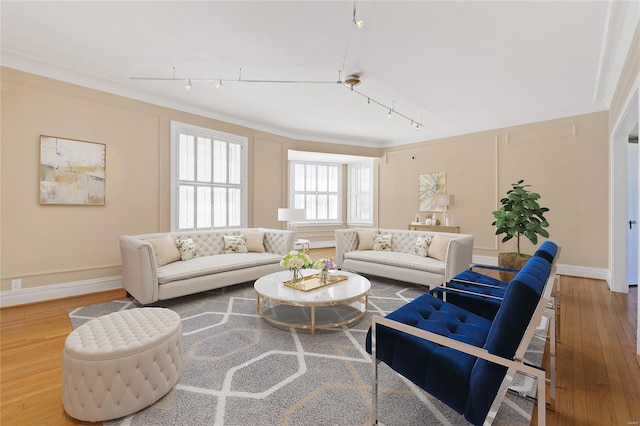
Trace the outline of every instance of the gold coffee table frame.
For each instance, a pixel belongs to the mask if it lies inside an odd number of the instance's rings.
[[[256,308],[259,315],[268,322],[278,326],[312,330],[310,335],[315,335],[316,329],[334,328],[355,323],[364,316],[368,308],[368,292],[370,288],[370,282],[365,278],[356,274],[341,271],[340,275],[347,275],[349,279],[341,281],[309,291],[298,290],[284,285],[284,281],[291,278],[291,271],[283,271],[268,275],[257,280],[254,285],[257,303]],[[305,270],[304,275],[310,275],[318,272],[314,270]]]

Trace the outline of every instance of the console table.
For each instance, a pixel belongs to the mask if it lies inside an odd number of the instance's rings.
[[[408,227],[409,230],[432,231],[439,232],[456,233],[460,233],[460,226],[443,226],[437,225],[415,224],[409,224]]]

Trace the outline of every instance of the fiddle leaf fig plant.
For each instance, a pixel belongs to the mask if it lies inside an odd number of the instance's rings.
[[[532,185],[525,185],[524,180],[520,180],[512,185],[512,189],[507,192],[506,197],[499,200],[502,206],[499,210],[492,212],[496,220],[491,224],[496,227],[495,235],[505,234],[502,242],[508,241],[515,237],[517,242],[517,257],[527,256],[520,253],[520,237],[525,236],[532,244],[536,245],[538,240],[537,235],[548,238],[550,234],[544,229],[550,225],[543,215],[550,210],[545,207],[541,207],[537,201],[542,197],[537,193],[532,192],[526,189]]]

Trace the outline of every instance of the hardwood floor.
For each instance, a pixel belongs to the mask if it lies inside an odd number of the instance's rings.
[[[604,281],[562,276],[561,282],[560,334],[557,351],[557,399],[555,411],[547,410],[547,425],[637,425],[640,420],[640,357],[635,355],[637,322],[637,286],[628,294],[610,293]],[[124,297],[124,291],[119,290],[17,307],[0,309],[0,425],[70,425],[85,424],[66,415],[61,403],[62,361],[61,356],[65,338],[72,329],[68,316],[68,309],[99,303]],[[313,259],[335,256],[335,249],[313,249],[310,254]]]

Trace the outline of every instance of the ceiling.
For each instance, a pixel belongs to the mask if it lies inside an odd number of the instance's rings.
[[[607,38],[611,5],[601,1],[508,2],[356,1],[357,17],[365,22],[360,30],[353,23],[353,1],[65,2],[1,2],[1,33],[2,65],[292,137],[310,140],[377,146],[391,145],[606,109],[607,97],[604,62],[607,58]],[[212,82],[194,81],[187,92],[184,81],[158,81],[134,80],[130,77],[174,77],[178,79],[272,80],[323,81],[327,84],[285,84],[227,81],[217,90]],[[358,95],[336,81],[356,72],[363,82],[356,89],[367,96]],[[410,118],[405,119],[374,103],[366,106],[366,96]],[[424,126],[417,132],[409,120],[421,121]]]

